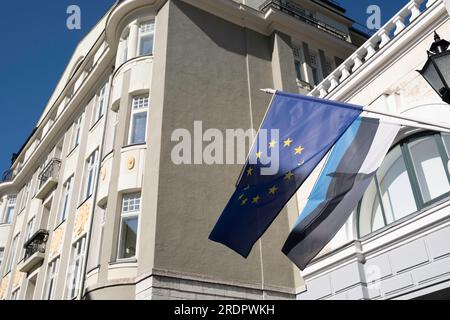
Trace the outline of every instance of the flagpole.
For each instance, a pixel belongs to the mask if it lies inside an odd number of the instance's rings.
[[[393,118],[403,121],[408,122],[406,123],[399,122],[399,124],[412,127],[436,131],[446,132],[450,132],[450,124],[444,123],[440,124],[422,120],[417,118],[411,117],[407,117],[399,114],[391,113],[390,112],[371,109],[366,107],[367,108],[363,108],[363,111],[370,113]],[[261,91],[267,94],[275,94],[277,90],[271,89],[261,89]]]
[[[249,160],[251,151],[252,151],[256,143],[256,139],[258,136],[259,131],[260,131],[265,119],[266,119],[269,109],[273,102],[275,97],[275,92],[276,94],[277,90],[269,89],[260,89],[261,91],[268,90],[272,90],[270,93],[272,93],[272,97],[263,117],[263,118],[258,129],[258,131],[256,131],[256,136],[254,136],[255,130],[255,128],[252,128],[252,140],[253,140],[245,161],[240,173],[237,181],[235,185],[237,187],[241,180],[241,179],[245,172],[245,167]],[[267,93],[269,93],[269,92],[265,92]]]

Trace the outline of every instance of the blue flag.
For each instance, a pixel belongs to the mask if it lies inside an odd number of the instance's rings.
[[[309,263],[326,245],[336,234],[345,223],[361,199],[381,164],[400,128],[400,125],[382,122],[378,119],[359,118],[355,121],[338,141],[331,152],[326,164],[311,193],[308,202],[299,217],[282,250],[301,270],[305,269]]]
[[[239,180],[235,191],[209,237],[213,241],[224,244],[244,257],[248,256],[253,246],[275,219],[281,210],[346,130],[358,117],[362,111],[362,107],[310,97],[285,93],[277,91],[266,115]]]

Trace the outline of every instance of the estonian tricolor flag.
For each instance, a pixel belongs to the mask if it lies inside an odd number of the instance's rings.
[[[224,244],[243,256],[247,257],[256,241],[260,238],[274,220],[285,205],[324,157],[362,112],[362,107],[338,102],[285,93],[277,92],[269,108],[249,157],[255,161],[248,162],[244,168],[236,189],[209,237],[211,240]],[[275,164],[279,169],[275,173],[268,175],[262,171]],[[264,164],[265,155],[270,159],[279,159],[276,163]],[[274,157],[274,152],[278,153],[278,157]],[[273,131],[279,133],[272,136]]]
[[[302,271],[310,261],[319,253],[341,228],[357,205],[369,185],[387,153],[400,128],[398,124],[380,122],[380,119],[358,118],[350,127],[335,145],[301,215],[299,217],[296,225],[289,236],[282,250]]]

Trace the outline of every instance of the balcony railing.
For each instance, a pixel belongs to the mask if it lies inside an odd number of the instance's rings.
[[[261,5],[259,9],[261,12],[266,13],[270,9],[275,9],[285,13],[303,22],[316,27],[340,39],[349,42],[349,36],[348,34],[333,27],[329,25],[324,22],[319,20],[314,17],[304,9],[291,2],[287,0],[268,0]]]
[[[41,199],[45,199],[46,196],[55,188],[58,183],[59,174],[61,165],[61,161],[58,159],[52,159],[48,165],[44,168],[39,176],[39,186],[38,191],[35,198]]]
[[[49,164],[45,167],[39,176],[39,182],[40,180],[39,188],[42,188],[45,183],[50,179],[52,178],[56,178],[57,179],[59,174],[61,163],[62,162],[58,159],[52,159]]]
[[[25,262],[36,253],[40,253],[44,254],[46,249],[46,245],[48,238],[49,233],[47,230],[43,230],[41,229],[34,234],[24,245],[25,252],[24,261]]]
[[[45,257],[46,245],[49,236],[49,232],[42,229],[38,231],[24,244],[25,254],[23,261],[20,267],[21,272],[27,273],[33,270],[38,266],[41,265]]]
[[[436,3],[438,0],[410,0],[407,4],[370,38],[346,60],[336,69],[332,72],[319,84],[310,92],[310,95],[325,98],[360,69],[365,64],[374,56],[393,41],[400,34],[420,16]],[[426,2],[424,6],[422,4]]]

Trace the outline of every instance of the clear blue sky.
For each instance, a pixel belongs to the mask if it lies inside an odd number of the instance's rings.
[[[77,44],[96,22],[105,14],[109,7],[114,4],[115,0],[42,0],[38,1],[30,0],[19,1],[0,1],[0,30],[3,30],[0,54],[0,105],[1,111],[0,138],[0,174],[9,167],[11,153],[18,151],[35,126],[37,121],[58,81]],[[338,2],[348,9],[348,16],[363,23],[367,20],[366,10],[369,5],[378,4],[382,10],[382,20],[386,21],[405,4],[407,0],[339,0]],[[73,4],[80,6],[82,13],[82,29],[77,32],[66,29],[67,7]]]

